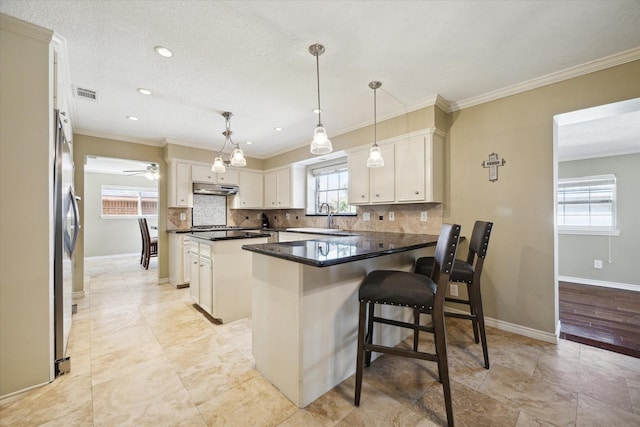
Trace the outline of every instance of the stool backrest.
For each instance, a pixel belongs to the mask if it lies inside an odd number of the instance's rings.
[[[150,245],[150,235],[146,218],[142,218],[141,221],[141,229],[143,237],[144,244],[146,245]]]
[[[437,285],[436,294],[434,300],[434,311],[437,313],[442,313],[442,307],[444,302],[447,285],[449,281],[450,274],[453,267],[459,241],[461,226],[457,224],[442,224],[439,236],[436,246],[434,257],[434,263],[431,278]]]
[[[483,260],[486,256],[489,241],[493,225],[493,222],[477,221],[476,220],[469,245],[469,250],[467,260],[468,263],[472,265],[476,256]]]

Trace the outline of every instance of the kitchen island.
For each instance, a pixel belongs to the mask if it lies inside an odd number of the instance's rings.
[[[249,242],[266,243],[269,235],[258,230],[223,230],[221,231],[209,231],[193,232],[189,234],[188,264],[190,279],[190,293],[192,301],[204,311],[219,321],[225,323],[251,316],[251,264],[252,258],[248,252],[242,250],[242,245]]]
[[[248,245],[242,248],[252,252],[252,284],[253,302],[252,306],[253,350],[257,370],[299,407],[305,407],[355,372],[358,317],[358,286],[369,271],[380,269],[411,270],[417,257],[431,255],[439,236],[392,233],[359,232],[351,235],[319,237],[315,235],[309,240]],[[410,332],[382,325],[376,329],[374,341],[387,345],[395,345],[407,336]],[[381,306],[382,313],[386,316],[407,320],[412,318],[412,311],[405,308]]]

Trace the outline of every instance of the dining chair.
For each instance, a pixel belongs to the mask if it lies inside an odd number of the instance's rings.
[[[148,224],[146,218],[142,218],[142,226],[144,245],[144,260],[143,264],[144,268],[148,270],[151,257],[157,257],[158,251],[158,241],[157,237],[151,238],[150,236]]]
[[[142,218],[138,218],[138,223],[141,236],[141,253],[140,264],[143,264],[145,251],[145,237],[143,229],[143,225]]]
[[[453,412],[451,390],[449,379],[444,318],[444,299],[450,273],[454,262],[460,234],[460,224],[442,224],[435,251],[434,268],[431,277],[411,272],[388,270],[373,270],[363,280],[358,290],[359,304],[359,313],[355,395],[354,405],[359,407],[360,401],[364,366],[370,366],[372,352],[383,353],[437,362],[440,381],[443,387],[448,426],[453,426]],[[374,323],[378,323],[412,329],[415,337],[417,331],[434,333],[435,353],[419,351],[415,347],[411,350],[395,347],[391,347],[373,343],[373,331]],[[375,314],[375,305],[388,305],[414,308],[414,317],[421,310],[429,310],[432,315],[432,326],[421,326],[416,318],[413,323],[385,318]]]
[[[468,305],[470,313],[464,313],[445,311],[445,316],[466,319],[472,321],[475,343],[482,343],[485,369],[490,369],[481,292],[481,275],[493,226],[493,222],[475,221],[466,261],[458,259],[454,262],[450,277],[450,282],[466,283],[468,299],[447,297],[445,301]],[[417,259],[414,272],[431,277],[434,264],[434,257],[424,257]],[[414,344],[418,341],[416,337]]]

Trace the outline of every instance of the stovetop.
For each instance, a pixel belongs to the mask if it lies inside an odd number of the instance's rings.
[[[199,226],[192,226],[191,229],[192,233],[194,231],[200,232],[203,231],[216,231],[239,230],[246,229],[248,228],[238,226],[218,225],[201,225]]]

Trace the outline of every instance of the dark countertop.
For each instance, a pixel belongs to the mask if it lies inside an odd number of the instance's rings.
[[[227,230],[225,231],[213,231],[189,232],[189,236],[199,239],[211,241],[229,240],[236,239],[266,238],[270,237],[270,233],[264,233],[259,230]]]
[[[357,232],[351,231],[349,236],[328,236],[324,238],[314,238],[309,240],[275,243],[251,244],[241,246],[245,250],[317,267],[323,267],[412,250],[436,245],[438,235],[371,232]]]

